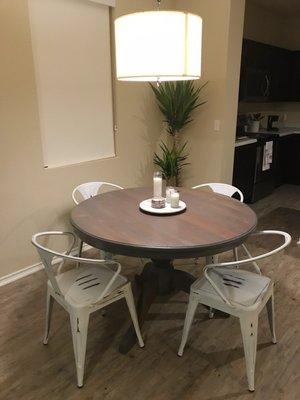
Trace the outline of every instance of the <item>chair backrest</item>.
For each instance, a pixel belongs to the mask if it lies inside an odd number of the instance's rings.
[[[72,195],[73,200],[76,205],[80,203],[80,201],[76,198],[76,194],[80,193],[82,197],[82,201],[95,196],[99,193],[102,188],[102,187],[107,186],[111,187],[111,188],[124,189],[124,188],[118,185],[112,183],[106,182],[86,182],[74,188]]]
[[[60,274],[61,268],[66,260],[70,260],[75,261],[81,264],[96,264],[100,267],[112,270],[107,265],[115,266],[117,267],[112,277],[102,292],[100,297],[97,301],[101,300],[105,295],[117,277],[120,273],[121,269],[121,264],[113,260],[104,260],[83,258],[70,255],[74,247],[76,240],[76,236],[72,232],[50,231],[48,232],[43,232],[33,235],[31,242],[37,249],[45,269],[47,275],[51,283],[53,288],[58,295],[64,297],[60,289],[58,280],[55,277]],[[44,246],[39,243],[39,238],[48,238],[51,236],[66,236],[71,238],[71,244],[66,251],[67,252],[62,253],[55,251]],[[58,257],[61,261],[57,271],[57,275],[53,271],[53,257]]]
[[[244,201],[244,197],[242,192],[239,189],[232,185],[223,183],[207,183],[203,184],[192,187],[192,189],[195,189],[203,187],[210,187],[215,193],[222,194],[226,196],[231,197],[236,193],[238,193],[239,197],[239,199],[242,203]]]
[[[287,233],[282,231],[272,230],[266,230],[264,231],[256,232],[250,236],[263,235],[278,235],[284,238],[284,243],[272,250],[258,256],[252,257],[248,250],[244,247],[245,251],[248,256],[248,258],[242,260],[220,263],[206,265],[204,272],[205,277],[210,283],[226,304],[233,306],[233,305],[218,286],[209,275],[209,270],[214,269],[217,271],[219,267],[238,267],[241,265],[252,263],[257,273],[261,273],[256,261],[268,257],[277,253],[282,250],[286,247],[291,243],[291,236]]]

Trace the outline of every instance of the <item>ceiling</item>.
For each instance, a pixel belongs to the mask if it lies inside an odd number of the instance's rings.
[[[283,15],[287,17],[300,18],[300,0],[247,0],[253,3],[255,3],[263,7],[268,9],[273,12],[277,14]]]

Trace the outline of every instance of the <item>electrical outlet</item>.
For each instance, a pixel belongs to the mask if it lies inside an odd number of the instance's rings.
[[[220,130],[221,121],[219,120],[214,120],[214,131],[219,132],[217,131],[221,131]]]

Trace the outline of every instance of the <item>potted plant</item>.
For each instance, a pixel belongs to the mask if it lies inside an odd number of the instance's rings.
[[[167,131],[172,138],[173,143],[170,150],[165,143],[161,143],[162,157],[155,153],[154,158],[154,164],[160,167],[163,174],[169,184],[172,179],[179,186],[180,174],[183,166],[188,165],[185,161],[188,157],[185,152],[187,143],[182,146],[180,144],[181,133],[184,127],[193,121],[192,116],[193,111],[200,106],[206,103],[206,101],[199,101],[199,97],[202,89],[206,86],[207,82],[200,87],[196,88],[193,81],[178,81],[174,82],[167,82],[161,83],[158,87],[151,83],[150,85],[155,95],[159,108],[163,115],[167,126]]]
[[[185,152],[186,147],[187,143],[182,146],[178,148],[173,144],[171,151],[163,141],[160,146],[162,153],[161,157],[155,152],[154,159],[154,164],[159,167],[163,177],[166,181],[167,186],[179,186],[179,178],[181,170],[184,166],[190,164],[186,161],[188,156]]]
[[[265,117],[260,113],[254,113],[248,115],[248,131],[252,133],[256,133],[259,132],[260,128],[260,121]]]

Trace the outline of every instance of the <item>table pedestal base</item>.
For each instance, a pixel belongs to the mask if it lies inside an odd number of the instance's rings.
[[[192,275],[184,271],[175,269],[171,260],[151,260],[153,261],[146,264],[141,274],[136,276],[136,281],[139,293],[137,305],[137,311],[140,327],[142,326],[146,319],[150,307],[156,296],[169,294],[173,292],[182,291],[189,293],[191,284],[197,279]],[[118,350],[123,354],[126,354],[133,346],[138,341],[132,324],[122,339]]]

